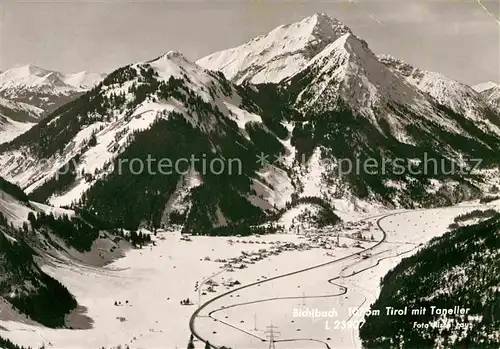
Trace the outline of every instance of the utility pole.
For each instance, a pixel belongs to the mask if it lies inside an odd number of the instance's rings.
[[[256,313],[254,313],[254,331],[255,331],[259,330],[257,328],[256,316]]]
[[[272,325],[272,322],[271,325],[267,327],[266,333],[269,339],[269,349],[276,349],[275,346],[275,342],[277,335],[278,337],[280,333],[276,330],[277,328],[277,327]]]
[[[301,305],[305,306],[305,292],[303,292],[303,298],[302,296],[303,300],[303,304]]]

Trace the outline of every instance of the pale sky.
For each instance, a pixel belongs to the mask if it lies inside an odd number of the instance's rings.
[[[45,68],[69,73],[83,70],[108,72],[127,64],[151,59],[170,50],[178,50],[191,59],[195,60],[215,51],[237,46],[258,35],[266,33],[279,25],[297,21],[316,12],[324,12],[340,20],[366,41],[375,53],[388,53],[422,69],[439,72],[449,77],[472,85],[484,81],[500,81],[500,9],[498,1],[455,0],[413,1],[404,0],[296,1],[263,0],[213,1],[204,0],[190,1],[168,1],[76,0],[28,1],[0,0],[0,70],[30,63]]]

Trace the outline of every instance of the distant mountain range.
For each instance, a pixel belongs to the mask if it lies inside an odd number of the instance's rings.
[[[0,74],[0,96],[15,102],[23,102],[42,109],[46,112],[51,112],[64,103],[65,99],[76,94],[85,92],[94,86],[103,79],[105,75],[96,73],[82,72],[67,75],[56,71],[47,70],[33,65],[24,65],[26,66],[15,67]]]
[[[415,68],[404,62],[388,55],[380,55],[379,58],[384,64],[392,70],[400,74],[411,84],[434,99],[441,104],[477,123],[486,132],[490,131],[500,136],[500,120],[497,112],[499,109],[492,105],[488,99],[481,93],[473,88],[454,80],[448,78],[438,73],[430,72]]]
[[[474,89],[435,73],[423,71],[392,57],[374,55],[366,42],[339,21],[324,14],[316,14],[297,23],[281,26],[238,47],[213,54],[193,63],[178,52],[171,51],[152,60],[128,65],[111,73],[89,91],[78,90],[82,95],[53,112],[25,133],[0,147],[0,175],[18,184],[35,198],[57,205],[76,205],[108,218],[114,224],[132,229],[141,225],[158,226],[172,222],[184,224],[187,231],[225,234],[231,226],[248,232],[247,226],[278,220],[283,211],[307,201],[325,210],[358,210],[377,205],[389,207],[414,207],[444,205],[480,196],[497,184],[500,155],[500,116],[497,109]],[[149,155],[156,159],[167,158],[173,161],[193,156],[209,159],[239,159],[243,165],[240,173],[209,174],[200,162],[182,173],[166,175],[133,174],[130,168],[119,174],[115,171],[121,159],[146,159]],[[86,80],[40,73],[52,82],[50,90],[59,93]],[[344,160],[354,163],[377,162],[377,174],[356,170],[338,175]],[[451,166],[464,169],[473,165],[472,159],[482,159],[481,166],[474,173],[449,171]],[[412,172],[397,173],[395,163],[398,159]],[[442,164],[428,170],[424,155]],[[256,163],[261,152],[268,156],[269,163]],[[70,168],[63,177],[55,175],[64,167]],[[382,174],[381,163],[389,162]],[[45,86],[35,79],[31,84]],[[18,94],[16,102],[26,101]]]
[[[492,106],[498,110],[500,110],[500,83],[488,82],[473,86],[474,89]]]
[[[66,75],[62,73],[48,70],[31,65],[16,67],[0,73],[0,143],[8,141],[27,130],[42,118],[62,105],[79,96],[97,84],[103,78],[105,74],[82,72]]]

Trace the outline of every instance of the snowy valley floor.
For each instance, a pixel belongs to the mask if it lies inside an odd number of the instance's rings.
[[[55,262],[44,267],[45,271],[66,285],[93,321],[93,328],[88,330],[49,329],[8,321],[0,321],[0,335],[24,346],[66,349],[85,349],[110,348],[128,344],[130,348],[159,349],[183,348],[187,346],[191,327],[196,335],[217,346],[227,346],[234,349],[253,349],[268,348],[268,326],[275,326],[276,348],[360,348],[360,342],[354,320],[362,320],[362,311],[369,308],[378,295],[380,278],[403,258],[415,252],[421,244],[445,232],[455,216],[487,205],[468,204],[440,209],[389,212],[348,224],[338,233],[280,234],[257,237],[191,237],[191,241],[184,241],[178,232],[159,233],[154,246],[129,251],[126,256],[103,268],[93,268],[73,263]],[[336,310],[338,316],[318,318],[299,316],[300,311],[316,309],[323,312]],[[180,301],[188,297],[193,305],[181,305]],[[222,267],[235,257],[229,270]],[[197,339],[195,345],[197,349],[205,346]],[[199,295],[202,307],[197,312]],[[201,286],[200,294],[196,289],[197,282]],[[353,235],[361,232],[362,239]],[[352,314],[353,310],[359,310],[358,314]]]

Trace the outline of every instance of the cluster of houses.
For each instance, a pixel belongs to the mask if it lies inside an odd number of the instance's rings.
[[[251,244],[269,244],[270,242],[255,240],[257,241],[249,240],[237,240],[233,241],[232,239],[229,239],[228,242],[231,246],[234,243]]]
[[[273,241],[263,242],[265,241],[228,240],[228,244],[241,243],[265,243],[272,246],[268,248],[262,248],[254,252],[242,251],[240,256],[229,258],[218,258],[213,261],[222,264],[220,268],[233,273],[235,270],[247,268],[249,264],[253,264],[274,255],[278,255],[286,251],[303,251],[313,249],[331,249],[336,247],[345,248],[349,246],[345,243],[340,243],[340,233],[334,234],[330,231],[327,235],[315,229],[314,233],[305,233],[301,238],[306,241],[298,243],[281,241]],[[359,231],[354,234],[351,234],[353,239],[365,241],[371,241]],[[356,241],[350,246],[361,248],[363,247],[360,241]],[[212,261],[208,256],[201,259],[205,261]]]
[[[373,235],[369,237],[365,234],[365,231],[370,231],[372,227],[366,225],[366,223],[361,222],[359,223],[348,223],[341,227],[337,227],[326,229],[314,229],[310,231],[303,230],[299,238],[302,241],[298,243],[285,241],[266,241],[239,239],[235,240],[229,239],[228,242],[231,246],[235,243],[250,244],[267,244],[268,248],[261,248],[255,251],[242,251],[238,257],[226,258],[217,258],[213,260],[208,256],[200,259],[200,261],[212,261],[216,263],[221,263],[220,268],[228,272],[232,272],[247,268],[249,264],[253,264],[274,255],[278,255],[286,251],[302,251],[314,249],[323,249],[330,250],[334,248],[345,248],[349,247],[345,242],[341,243],[340,237],[356,240],[349,246],[354,247],[363,248],[362,241],[373,241]],[[216,288],[220,285],[211,279],[206,282],[207,288],[203,291],[202,295],[206,295],[206,292],[216,292]],[[222,285],[227,289],[239,285],[239,281],[230,279],[222,282]],[[189,235],[183,235],[180,240],[187,241],[191,241]],[[367,253],[359,256],[364,259],[369,258],[371,254]]]
[[[191,235],[186,234],[182,234],[182,235],[180,239],[182,241],[192,242],[192,240],[190,236]]]
[[[225,259],[223,258],[218,258],[214,260],[214,262],[223,264],[219,267],[229,272],[233,272],[238,269],[244,269],[250,264],[254,264],[257,262],[270,257],[278,255],[285,251],[307,250],[313,248],[313,247],[305,243],[298,244],[291,242],[282,243],[278,241],[269,243],[274,245],[267,249],[263,248],[253,252],[242,251],[240,256]],[[210,257],[206,257],[202,260],[210,261]]]
[[[250,265],[274,255],[278,255],[286,251],[303,251],[313,249],[324,249],[329,250],[335,248],[345,248],[349,247],[345,242],[341,243],[340,237],[347,237],[355,240],[351,247],[363,248],[362,241],[374,241],[373,235],[368,236],[363,233],[370,230],[372,226],[367,226],[365,222],[349,222],[339,226],[324,228],[307,230],[303,230],[299,238],[303,241],[299,243],[283,241],[271,241],[239,239],[229,239],[227,242],[231,245],[236,244],[267,244],[269,248],[261,248],[256,251],[242,251],[239,257],[225,258],[218,258],[212,261],[221,264],[220,268],[230,272],[246,268]],[[184,234],[180,240],[190,241],[190,237]],[[199,260],[211,261],[211,258],[207,256]]]
[[[216,287],[220,286],[219,285],[218,283],[211,279],[204,283],[208,286],[207,287],[200,295],[204,295],[208,294],[205,292],[216,292]],[[241,285],[240,281],[236,280],[232,280],[231,278],[227,280],[222,282],[222,286],[223,286],[227,289]]]
[[[216,282],[211,279],[204,283],[208,286],[206,290],[208,292],[216,292],[215,287],[219,286],[217,282]],[[207,293],[203,292],[202,295],[204,295]]]

